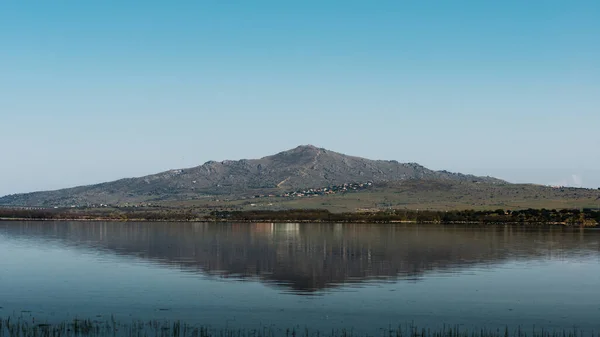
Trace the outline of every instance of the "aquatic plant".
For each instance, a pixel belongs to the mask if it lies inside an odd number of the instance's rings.
[[[476,331],[447,326],[440,329],[427,329],[409,325],[381,329],[375,334],[368,334],[358,333],[350,329],[339,329],[325,332],[307,328],[303,329],[278,329],[270,327],[264,327],[260,329],[247,329],[213,328],[209,326],[200,326],[188,324],[180,321],[136,321],[127,324],[119,322],[112,318],[106,321],[78,320],[69,321],[55,324],[41,323],[32,318],[10,318],[0,319],[0,337],[103,337],[107,336],[120,337],[275,337],[279,336],[290,337],[356,337],[365,336],[398,337],[589,337],[595,337],[594,332],[585,332],[577,329],[569,330],[556,330],[534,329],[527,331],[517,328],[512,330],[508,328],[492,330],[481,329]]]

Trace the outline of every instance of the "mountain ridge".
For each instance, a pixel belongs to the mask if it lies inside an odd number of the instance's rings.
[[[312,145],[301,145],[291,149],[257,159],[224,160],[220,162],[208,161],[201,165],[183,169],[175,169],[135,178],[125,178],[113,181],[50,191],[43,191],[9,195],[0,198],[0,205],[39,206],[55,206],[97,204],[101,203],[110,204],[119,203],[195,199],[221,195],[244,195],[258,190],[281,191],[327,186],[355,182],[387,182],[409,180],[443,180],[476,182],[490,184],[507,184],[504,180],[445,171],[434,171],[416,163],[400,163],[395,160],[373,160],[360,157],[347,155]]]

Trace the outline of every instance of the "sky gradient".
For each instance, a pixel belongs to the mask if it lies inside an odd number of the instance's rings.
[[[416,162],[430,168],[494,176],[514,182],[600,187],[600,1],[295,1],[32,1],[0,1],[0,195],[81,185],[199,165],[207,161],[262,157],[303,144],[312,144],[335,151],[369,158]]]

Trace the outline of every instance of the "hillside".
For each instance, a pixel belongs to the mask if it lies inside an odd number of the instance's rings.
[[[320,187],[355,182],[367,182],[382,183],[413,180],[426,180],[479,183],[487,185],[508,184],[501,180],[489,177],[479,177],[444,171],[433,171],[415,163],[400,163],[396,161],[373,160],[350,156],[309,145],[306,145],[258,159],[216,162],[210,161],[198,167],[173,170],[143,177],[123,179],[116,181],[93,185],[50,191],[11,195],[0,198],[0,205],[17,206],[55,206],[157,202],[180,200],[194,200],[218,196],[241,197],[258,193],[269,193],[290,191],[305,188]]]
[[[344,193],[306,197],[268,197],[237,200],[206,200],[168,201],[163,204],[176,208],[243,210],[253,210],[326,209],[332,212],[344,212],[369,211],[387,209],[452,210],[487,210],[506,209],[515,210],[532,208],[537,209],[578,209],[585,208],[600,209],[600,190],[579,188],[558,188],[529,184],[491,184],[474,182],[431,180],[409,180],[375,184],[372,188]]]

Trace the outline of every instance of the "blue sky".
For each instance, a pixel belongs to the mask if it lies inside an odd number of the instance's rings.
[[[196,166],[206,161],[260,157],[303,144],[313,144],[340,152],[371,158],[416,162],[431,168],[501,177],[515,182],[600,186],[600,1],[229,1],[20,1],[0,2],[0,143],[2,147],[0,170],[0,195],[73,186],[153,173],[166,169]]]

